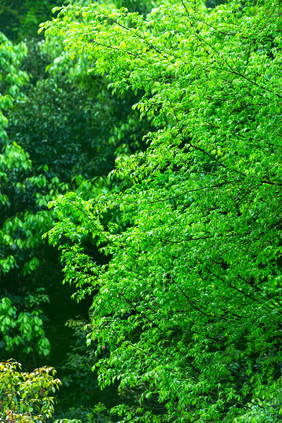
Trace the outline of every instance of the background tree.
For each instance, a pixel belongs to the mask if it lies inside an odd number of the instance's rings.
[[[13,2],[6,0],[0,0],[0,22],[1,30],[10,40],[15,41],[21,39],[21,40],[35,37],[37,32],[39,23],[44,21],[51,16],[51,11],[53,7],[62,5],[64,1],[54,0],[42,0],[39,2],[35,2],[31,0],[13,0]]]
[[[36,240],[36,234],[33,238],[34,220],[28,211],[19,216],[13,207],[13,219],[7,219],[7,210],[11,210],[12,204],[18,202],[12,197],[23,196],[27,185],[32,185],[34,181],[27,176],[31,166],[28,154],[16,143],[10,140],[7,136],[6,129],[9,121],[6,116],[14,101],[22,98],[20,88],[28,79],[27,74],[19,69],[26,52],[25,44],[14,45],[1,33],[1,45],[0,64],[2,77],[1,82],[1,141],[2,153],[0,157],[1,206],[0,233],[0,270],[2,282],[4,276],[15,269],[18,264],[16,259],[18,250],[25,250],[26,246]],[[40,310],[36,307],[44,297],[33,297],[26,295],[25,300],[31,308],[28,312],[17,309],[19,301],[13,304],[8,297],[4,285],[1,286],[2,295],[0,307],[0,329],[4,338],[1,347],[5,346],[8,351],[21,344],[25,343],[24,351],[28,352],[32,350],[31,344],[35,337],[38,351],[46,355],[49,350],[49,343],[45,337],[40,316]],[[25,263],[23,271],[27,273],[36,266],[36,258],[32,257]]]

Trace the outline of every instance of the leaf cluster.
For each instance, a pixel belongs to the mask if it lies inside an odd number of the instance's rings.
[[[15,361],[9,360],[10,361],[0,363],[0,403],[1,405],[0,418],[5,420],[5,422],[45,422],[53,416],[55,400],[54,394],[61,384],[60,380],[54,378],[55,374],[55,369],[46,366],[36,369],[32,372],[22,372],[21,365]]]

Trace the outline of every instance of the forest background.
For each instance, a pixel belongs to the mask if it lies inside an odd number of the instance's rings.
[[[1,421],[162,422],[273,422],[281,420],[281,212],[280,200],[281,174],[281,15],[278,1],[224,2],[131,0],[101,1],[94,6],[88,0],[65,2],[66,8],[60,11],[63,1],[0,1],[1,44],[0,59],[1,78],[0,117],[1,154],[0,159],[0,284]],[[25,373],[13,360],[21,363]]]

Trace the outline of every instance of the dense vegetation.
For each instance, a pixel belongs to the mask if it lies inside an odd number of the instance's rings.
[[[91,2],[87,0],[77,0],[66,3],[46,1],[40,6],[21,1],[11,16],[19,23],[13,33],[8,19],[1,35],[0,67],[1,71],[0,124],[2,153],[0,157],[1,204],[0,231],[0,343],[2,363],[0,367],[0,419],[20,422],[110,422],[278,422],[282,419],[281,352],[281,70],[281,14],[278,0],[209,2],[180,0],[144,1],[124,0]],[[63,381],[56,412],[54,394],[61,384],[52,368]],[[12,12],[2,1],[3,16]],[[21,362],[28,372],[23,371],[10,357]],[[40,21],[45,21],[39,32],[35,33]]]

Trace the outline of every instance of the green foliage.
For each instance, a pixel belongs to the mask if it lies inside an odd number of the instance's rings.
[[[98,392],[96,376],[92,373],[88,355],[83,357],[86,348],[76,349],[64,358],[60,355],[72,341],[65,334],[62,322],[58,323],[66,314],[67,303],[60,290],[61,275],[56,254],[42,240],[42,234],[53,225],[53,213],[47,210],[47,204],[71,185],[87,198],[95,192],[104,189],[104,175],[114,168],[114,153],[119,145],[119,155],[138,149],[142,135],[138,133],[140,125],[137,112],[130,110],[135,97],[115,98],[106,88],[106,83],[101,77],[95,78],[83,74],[83,69],[76,68],[71,76],[63,66],[55,72],[45,74],[44,70],[51,57],[40,49],[43,43],[29,40],[22,55],[11,42],[6,41],[11,51],[16,53],[11,60],[20,76],[19,66],[25,70],[25,86],[21,86],[5,110],[7,126],[1,156],[1,193],[3,200],[0,223],[0,266],[1,278],[0,297],[4,303],[0,310],[0,345],[2,356],[8,358],[12,352],[14,357],[30,366],[38,366],[38,353],[47,356],[52,351],[49,358],[63,374],[65,386],[61,396],[65,406],[74,407],[81,406],[83,419],[90,413],[90,401],[95,387]],[[41,297],[37,293],[32,296],[34,303],[30,303],[30,292],[35,292],[39,287],[44,288],[51,305],[41,307],[35,302]],[[94,176],[97,181],[94,188],[90,181]],[[10,87],[6,83],[3,92]],[[14,73],[8,81],[13,82]],[[65,290],[65,296],[71,290]],[[75,313],[72,306],[70,313]],[[72,85],[75,79],[77,86]],[[52,51],[53,59],[57,61]],[[30,75],[29,82],[26,73]]]
[[[51,11],[54,6],[60,6],[63,1],[53,0],[41,0],[39,3],[32,0],[13,0],[13,2],[6,0],[0,0],[0,23],[1,29],[9,39],[14,40],[33,37],[36,35],[39,23],[48,19],[51,15]]]
[[[91,309],[93,330],[88,342],[96,348],[99,383],[102,388],[118,383],[120,392],[134,396],[131,404],[122,404],[115,408],[122,422],[277,422],[281,416],[281,288],[279,261],[281,253],[281,218],[279,214],[281,197],[281,125],[281,18],[278,1],[241,3],[236,0],[210,10],[199,1],[171,0],[144,18],[140,14],[109,10],[98,5],[88,7],[68,6],[60,15],[58,20],[47,24],[48,37],[63,37],[70,58],[88,57],[89,72],[105,75],[114,91],[125,93],[129,90],[143,91],[144,95],[135,107],[143,118],[152,122],[158,130],[147,134],[148,149],[133,156],[122,156],[117,163],[116,176],[131,179],[131,187],[124,191],[114,191],[86,201],[73,193],[60,197],[53,205],[59,222],[49,233],[50,242],[60,247],[65,265],[66,280],[76,285],[82,296],[85,291],[95,294]],[[109,264],[99,264],[84,250],[84,239],[91,236],[109,260]],[[120,224],[106,219],[113,210],[119,210]]]
[[[0,106],[0,127],[2,154],[0,154],[0,181],[1,185],[0,198],[1,207],[0,230],[0,268],[1,282],[3,282],[2,276],[7,274],[17,266],[17,254],[18,250],[29,248],[35,244],[41,232],[36,235],[33,234],[37,229],[33,216],[27,211],[21,215],[17,214],[7,220],[7,210],[11,205],[12,197],[18,197],[26,190],[26,185],[35,182],[31,178],[27,178],[25,185],[19,178],[19,173],[27,174],[31,168],[31,163],[28,155],[17,143],[9,141],[6,131],[8,120],[6,116],[14,101],[22,99],[21,88],[28,80],[27,74],[19,69],[22,61],[27,52],[24,44],[14,45],[0,32],[0,62],[1,76],[0,85],[1,89]],[[11,351],[20,344],[24,344],[24,353],[32,350],[32,339],[37,337],[37,348],[40,354],[48,355],[50,347],[49,342],[45,337],[42,327],[41,311],[36,308],[27,312],[18,310],[8,297],[3,296],[0,303],[0,330],[7,351]],[[31,257],[24,265],[23,271],[26,275],[39,265],[36,257]],[[13,183],[13,195],[11,196],[11,183]]]
[[[110,423],[113,421],[109,411],[103,403],[97,403],[94,408],[88,409],[70,409],[69,414],[73,411],[74,415],[77,416],[79,415],[79,419],[75,418],[76,419],[69,418],[71,417],[58,419],[53,423]]]
[[[102,4],[105,8],[106,4],[109,7],[123,8],[127,8],[131,12],[137,12],[145,14],[151,11],[155,7],[156,7],[162,3],[160,0],[99,0],[95,3]],[[69,4],[81,6],[87,6],[93,4],[92,0],[68,0]]]
[[[73,332],[73,338],[74,340],[68,353],[65,361],[61,369],[61,373],[65,376],[62,379],[64,386],[67,387],[67,399],[64,401],[68,401],[69,407],[70,409],[76,401],[76,398],[79,394],[80,398],[81,404],[91,405],[95,399],[95,394],[98,390],[97,379],[91,370],[96,361],[93,349],[86,347],[86,337],[89,332],[89,326],[86,332],[87,326],[86,321],[70,320],[66,324]]]
[[[54,379],[55,371],[52,367],[44,367],[37,369],[30,373],[22,372],[20,363],[10,360],[9,361],[0,363],[0,402],[1,406],[0,415],[1,421],[22,423],[26,422],[45,422],[52,417],[54,410],[54,405],[55,401],[54,394],[61,384],[60,380]]]
[[[19,179],[17,174],[22,171],[25,175],[31,168],[31,163],[28,155],[17,143],[9,141],[7,138],[6,128],[8,124],[8,120],[5,115],[12,106],[15,99],[21,99],[20,87],[28,80],[27,74],[19,69],[22,61],[27,52],[24,44],[14,45],[1,33],[0,46],[1,47],[0,56],[1,80],[0,81],[1,91],[0,106],[1,110],[0,119],[0,127],[2,154],[0,154],[0,175],[1,189],[0,200],[4,209],[10,206],[10,198],[4,186],[15,180],[14,187],[18,195],[25,188]],[[1,252],[0,254],[1,264],[0,272],[6,274],[15,264],[15,259],[11,254],[4,258],[2,250],[6,245],[11,246],[13,245],[9,230],[15,232],[18,225],[21,226],[21,222],[17,216],[13,221],[5,222],[5,213],[1,213],[1,223],[5,226],[0,230]]]
[[[33,307],[30,312],[26,311],[18,312],[17,308],[12,304],[9,298],[5,297],[0,300],[0,332],[2,332],[4,343],[5,341],[6,350],[10,352],[14,350],[15,346],[23,345],[23,352],[28,353],[32,351],[34,340],[36,340],[36,348],[39,354],[42,354],[46,356],[50,354],[50,343],[46,337],[43,328],[43,321],[41,317],[42,311]],[[30,298],[25,299],[33,301],[36,298],[33,296]]]
[[[23,275],[24,276],[34,271],[40,263],[32,250],[40,243],[43,232],[51,226],[52,218],[46,210],[47,202],[56,197],[59,187],[59,182],[58,178],[52,178],[49,182],[43,174],[32,175],[32,164],[28,153],[18,144],[9,140],[6,140],[0,159],[1,172],[0,174],[2,211],[0,223],[0,243],[1,247],[0,252],[0,273],[6,275],[17,267],[20,267]],[[22,255],[20,252],[26,252]],[[31,255],[27,252],[31,251]]]
[[[111,416],[109,411],[103,403],[97,403],[90,413],[88,413],[87,419],[86,423],[94,423],[98,422],[103,423],[109,423],[113,422],[112,416]]]
[[[72,184],[72,179],[76,176],[81,175],[85,178],[89,179],[109,173],[114,168],[114,153],[120,140],[113,139],[112,143],[107,142],[114,134],[114,129],[123,117],[130,113],[130,106],[126,105],[124,101],[114,99],[106,90],[102,80],[91,80],[93,94],[74,86],[67,82],[65,76],[58,74],[37,82],[35,87],[30,87],[28,97],[14,106],[10,113],[10,126],[8,132],[10,137],[14,139],[28,151],[33,164],[34,172],[42,173],[42,169],[46,169],[45,176],[50,180],[56,177],[61,182]],[[121,110],[119,114],[114,112]]]
[[[113,2],[115,3],[116,7],[121,8],[125,7],[126,8],[131,12],[137,12],[145,14],[149,13],[154,7],[156,7],[162,3],[164,3],[159,0],[117,0]]]
[[[27,80],[27,74],[19,69],[23,58],[26,54],[26,46],[22,43],[14,46],[6,37],[3,33],[0,32],[0,69],[1,73],[0,84],[1,93],[0,98],[0,134],[1,140],[6,136],[5,129],[7,126],[7,119],[5,116],[5,111],[12,105],[14,98],[18,96],[20,88]],[[2,171],[0,175],[2,178]]]
[[[209,8],[213,8],[221,4],[227,3],[227,1],[225,0],[206,0],[205,5]]]
[[[53,213],[46,210],[47,203],[68,188],[66,183],[79,190],[87,199],[96,189],[87,178],[97,178],[97,190],[104,189],[103,176],[114,168],[114,153],[119,145],[118,155],[138,149],[142,134],[138,133],[140,126],[137,113],[130,110],[135,96],[117,99],[107,90],[105,80],[83,74],[83,67],[74,69],[72,76],[63,66],[54,73],[45,74],[45,67],[51,59],[41,48],[43,42],[28,40],[27,44],[14,45],[3,36],[2,55],[0,59],[3,63],[2,75],[3,111],[5,105],[3,149],[0,158],[1,198],[2,202],[0,222],[0,298],[3,303],[0,309],[0,346],[3,356],[8,358],[10,354],[29,365],[37,366],[38,354],[48,356],[53,345],[51,358],[66,375],[65,380],[77,390],[69,395],[67,404],[72,405],[89,402],[93,392],[86,392],[90,387],[97,386],[96,378],[91,371],[91,365],[82,355],[84,350],[71,356],[69,369],[61,357],[56,356],[56,351],[62,351],[71,340],[58,335],[57,315],[65,312],[65,298],[58,299],[58,286],[61,280],[57,257],[42,240],[42,234],[53,225]],[[29,304],[30,292],[35,292],[40,287],[44,287],[51,301],[50,306],[39,307],[37,303]],[[53,303],[54,296],[60,307],[56,311]],[[33,30],[31,25],[25,36],[30,36]],[[40,296],[35,294],[31,297],[36,301]],[[51,49],[56,63],[56,52]],[[45,335],[46,327],[49,341]],[[86,387],[85,394],[80,393]],[[73,81],[78,84],[74,88]],[[25,30],[22,25],[20,32]],[[56,329],[50,327],[55,324]]]

